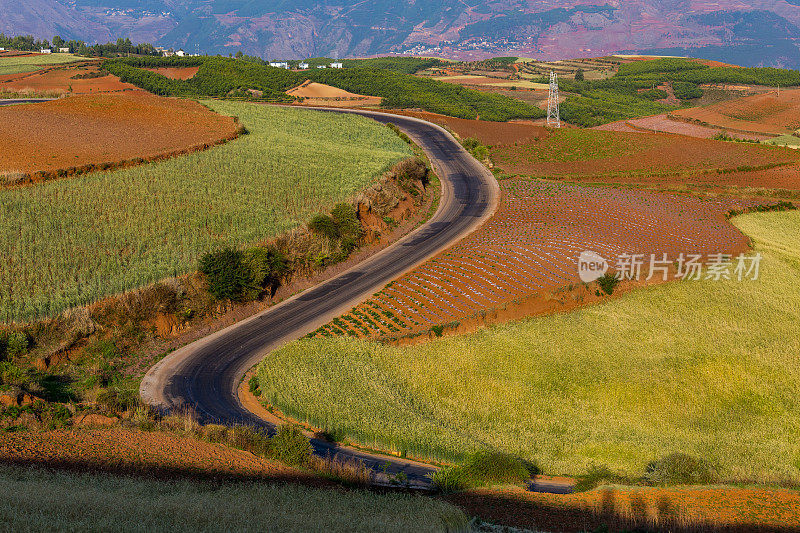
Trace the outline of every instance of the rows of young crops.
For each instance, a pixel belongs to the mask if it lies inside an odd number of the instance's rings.
[[[347,335],[372,338],[395,337],[457,322],[461,319],[541,291],[558,289],[579,281],[577,262],[580,253],[587,250],[600,254],[613,265],[620,254],[664,254],[676,259],[680,253],[695,254],[729,253],[744,248],[747,240],[724,219],[727,212],[754,203],[746,200],[722,200],[706,201],[694,198],[631,190],[585,187],[517,178],[501,181],[502,201],[497,214],[479,230],[454,246],[391,284],[371,299],[318,330],[316,336]]]
[[[393,133],[367,118],[234,102],[205,102],[222,114],[237,116],[250,132],[234,141],[209,150],[153,164],[0,191],[0,321],[24,321],[56,314],[73,306],[87,304],[97,299],[192,270],[200,254],[223,246],[253,244],[292,229],[369,184],[395,162],[410,155],[410,147]]]
[[[800,213],[755,213],[733,219],[762,255],[761,274],[756,281],[719,280],[674,282],[632,292],[620,298],[572,312],[525,320],[403,348],[347,337],[302,339],[269,355],[257,371],[264,399],[301,420],[308,420],[334,434],[400,452],[452,459],[479,448],[500,450],[537,461],[548,474],[581,475],[590,464],[603,465],[627,475],[639,475],[648,463],[675,451],[690,454],[718,465],[723,479],[745,482],[800,483],[797,391],[800,386],[800,290]],[[660,223],[662,198],[645,199],[629,198],[628,215],[638,202],[640,222]],[[687,222],[692,219],[713,233],[717,217],[708,218],[713,208],[678,202]],[[604,228],[604,242],[628,232],[633,243],[640,239],[636,227]],[[532,224],[531,220],[518,220],[506,232]],[[571,216],[580,217],[587,204],[578,202]],[[723,245],[726,230],[720,226],[716,239]],[[673,226],[676,240],[686,226]],[[528,186],[518,185],[517,192],[531,191]],[[592,232],[592,227],[576,226],[577,230]]]

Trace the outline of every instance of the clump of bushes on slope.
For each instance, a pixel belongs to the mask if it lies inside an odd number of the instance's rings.
[[[334,260],[341,260],[352,252],[356,247],[363,234],[363,230],[355,210],[350,204],[340,203],[335,206],[330,215],[319,214],[313,217],[309,224],[309,229],[314,233],[324,236],[339,246],[339,254]]]
[[[480,161],[483,161],[489,158],[489,148],[482,144],[478,139],[472,138],[464,138],[461,143],[466,150],[474,157]]]
[[[651,462],[646,468],[644,480],[653,485],[700,485],[716,482],[719,478],[716,468],[710,462],[682,453],[672,453],[656,461]]]
[[[490,451],[478,451],[466,458],[461,464],[441,469],[432,475],[432,481],[436,487],[444,492],[449,492],[499,484],[521,484],[540,473],[538,466],[534,463],[526,461],[505,453]]]
[[[266,291],[271,293],[277,286],[281,278],[288,270],[287,260],[281,253],[276,250],[268,248],[253,248],[243,251],[230,248],[220,250],[204,254],[199,261],[199,271],[205,275],[208,281],[208,290],[217,300],[249,301],[257,298]]]

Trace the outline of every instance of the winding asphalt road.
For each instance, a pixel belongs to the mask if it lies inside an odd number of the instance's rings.
[[[367,111],[325,110],[332,112],[358,113],[383,123],[392,122],[408,134],[428,155],[442,183],[442,196],[438,210],[428,222],[396,243],[345,272],[259,314],[175,351],[153,367],[141,382],[140,394],[147,403],[162,409],[192,408],[205,423],[244,424],[274,429],[274,425],[246,409],[239,399],[238,390],[245,374],[271,351],[318,328],[383,288],[386,284],[460,239],[481,225],[495,210],[499,195],[496,181],[489,171],[465,151],[451,135],[438,126],[418,119]],[[361,459],[368,466],[379,469],[388,462],[388,472],[404,472],[411,482],[426,484],[426,476],[432,469],[419,463],[369,454],[312,439],[315,452],[321,455],[337,454],[341,457]]]
[[[52,98],[25,98],[23,99],[0,99],[0,106],[21,104],[30,103],[36,103],[48,101],[53,100]]]

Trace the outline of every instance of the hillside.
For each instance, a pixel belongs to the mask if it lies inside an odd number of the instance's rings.
[[[747,8],[731,0],[710,3],[686,0],[637,0],[623,3],[564,0],[532,3],[512,0],[465,2],[449,0],[421,5],[413,0],[360,2],[355,0],[333,0],[322,4],[310,1],[262,3],[242,0],[217,0],[211,3],[199,0],[178,3],[173,0],[104,0],[29,0],[23,3],[0,0],[0,31],[9,34],[29,33],[46,39],[57,33],[63,37],[105,42],[113,35],[198,52],[226,54],[240,50],[248,54],[274,58],[297,58],[327,55],[342,57],[405,52],[445,56],[464,59],[497,55],[515,55],[545,59],[561,57],[594,56],[629,50],[652,50],[695,56],[733,60],[751,66],[800,66],[797,51],[800,20],[800,5],[794,0],[757,0]]]

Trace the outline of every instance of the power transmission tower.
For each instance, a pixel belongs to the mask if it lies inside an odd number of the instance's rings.
[[[557,76],[555,72],[551,70],[550,75],[550,81],[548,105],[547,125],[557,128],[560,128],[560,115],[559,94],[559,90]]]

